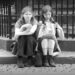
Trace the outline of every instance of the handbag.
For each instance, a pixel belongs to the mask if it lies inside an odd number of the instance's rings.
[[[35,60],[34,66],[35,65],[37,67],[41,67],[42,65],[42,54],[38,49],[38,42],[35,49],[34,57],[35,56],[34,60]]]
[[[10,48],[12,52],[12,54],[16,55],[17,53],[17,42],[13,42]]]

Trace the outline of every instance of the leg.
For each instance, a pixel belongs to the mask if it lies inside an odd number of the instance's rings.
[[[20,68],[24,68],[23,57],[21,56],[17,56],[17,66]]]
[[[55,44],[55,41],[51,39],[47,40],[49,41],[48,44],[49,51],[49,55],[52,55],[53,57],[53,52]]]
[[[34,37],[32,36],[28,36],[27,39],[27,53],[26,51],[27,56],[33,56],[36,45],[36,41]]]
[[[17,64],[19,68],[23,68],[24,66],[23,60],[24,54],[24,46],[26,41],[25,36],[22,36],[18,39],[17,44]]]
[[[49,60],[49,64],[51,67],[55,67],[55,64],[53,58],[53,52],[55,44],[55,41],[51,39],[47,40],[49,41],[49,47],[48,45],[49,49],[49,57],[48,62]]]
[[[49,67],[48,61],[47,58],[48,44],[48,39],[43,39],[41,43],[42,48],[43,52],[43,66]]]
[[[30,36],[27,37],[27,49],[26,53],[28,57],[28,61],[27,61],[30,66],[34,64],[34,52],[36,44],[36,41],[34,37],[30,35]]]
[[[48,36],[49,35],[42,37],[44,38],[53,39],[55,42],[55,46],[58,51],[61,52],[61,50],[59,46],[58,42],[55,35],[50,35]]]
[[[43,55],[47,55],[48,45],[48,40],[47,39],[43,39],[41,43],[42,48],[43,52]]]

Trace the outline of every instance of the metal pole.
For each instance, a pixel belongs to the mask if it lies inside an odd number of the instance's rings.
[[[11,22],[11,0],[9,0],[8,9],[8,14],[9,26],[9,35],[8,36],[10,40],[12,38],[12,34],[11,29],[12,31]]]

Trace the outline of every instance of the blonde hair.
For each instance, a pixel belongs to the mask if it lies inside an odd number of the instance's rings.
[[[23,18],[24,13],[26,13],[28,11],[32,13],[33,15],[33,11],[31,7],[29,6],[27,6],[22,9],[21,14],[19,20],[20,25],[21,24],[25,24],[26,23],[24,17]],[[32,16],[31,21],[32,26],[34,24],[36,20],[34,16]]]
[[[29,12],[33,13],[32,8],[29,6],[27,6],[23,8],[21,12],[21,16],[25,15],[23,14],[26,13],[27,11],[31,11]]]

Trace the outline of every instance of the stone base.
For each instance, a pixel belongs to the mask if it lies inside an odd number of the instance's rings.
[[[62,51],[75,51],[75,40],[70,40],[64,39],[66,40],[58,40],[60,47]],[[6,38],[0,37],[0,49],[9,50],[10,52],[10,48],[11,44],[15,41],[14,40]]]
[[[12,43],[13,42],[15,41],[7,38],[0,37],[0,49],[9,50],[10,50],[10,47]]]
[[[62,51],[75,51],[75,40],[73,39],[74,40],[70,39],[71,40],[64,39],[66,40],[58,40],[59,42],[60,47]]]

